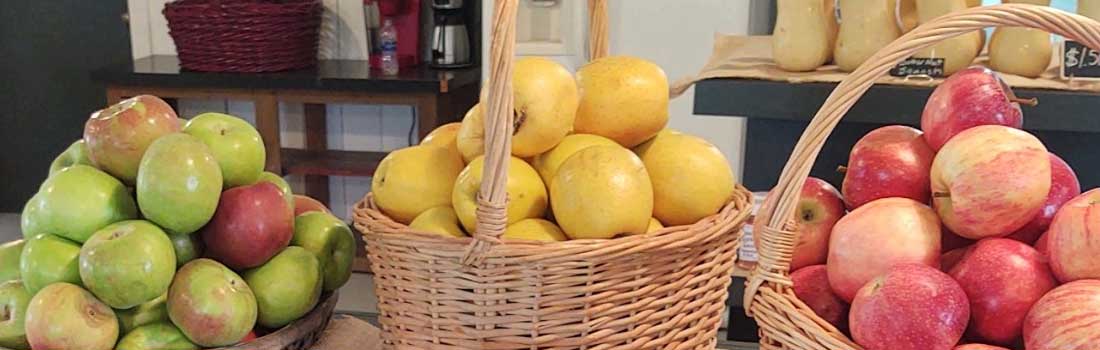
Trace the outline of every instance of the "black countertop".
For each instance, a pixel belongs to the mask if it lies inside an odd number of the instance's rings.
[[[698,82],[695,86],[694,114],[757,118],[794,121],[809,121],[835,87],[837,83],[801,83],[795,84],[783,82],[745,79],[709,79]],[[1025,129],[1034,130],[1086,132],[1100,132],[1100,93],[1091,92],[1033,89],[1012,89],[1021,98],[1038,98],[1038,106],[1023,106]],[[843,122],[919,125],[921,113],[925,103],[933,88],[890,85],[879,84],[867,91],[845,116]]]
[[[443,92],[479,82],[481,73],[478,67],[443,70],[430,68],[426,64],[402,70],[396,76],[385,76],[377,69],[371,69],[366,60],[320,60],[316,68],[270,73],[212,73],[181,70],[177,56],[150,56],[127,62],[112,65],[91,72],[94,81],[115,85],[190,88],[337,90],[392,92]]]

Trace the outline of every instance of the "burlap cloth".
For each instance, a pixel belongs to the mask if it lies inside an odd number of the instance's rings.
[[[381,349],[381,339],[380,330],[376,327],[364,321],[354,317],[343,315],[336,315],[331,321],[318,342],[313,348],[315,350],[372,350]]]
[[[670,88],[670,95],[674,97],[681,94],[697,81],[712,78],[741,78],[783,81],[794,83],[813,82],[838,82],[848,76],[834,65],[827,65],[810,72],[789,72],[776,67],[772,57],[771,36],[748,36],[716,34],[712,53],[706,64],[697,75],[681,79],[673,83]],[[1051,64],[1039,78],[1029,78],[1008,74],[1001,74],[1006,83],[1015,88],[1031,88],[1064,90],[1095,91],[1100,92],[1100,81],[1089,81],[1077,79],[1061,79],[1059,75],[1061,60],[1058,59],[1060,43],[1055,43]],[[923,86],[933,86],[938,84],[940,79],[910,79],[888,76],[877,79],[877,83],[896,85]],[[983,55],[977,58],[974,64],[986,65],[988,57]]]

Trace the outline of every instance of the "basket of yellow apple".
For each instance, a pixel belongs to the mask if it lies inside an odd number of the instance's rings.
[[[736,233],[747,219],[751,195],[736,183],[728,163],[719,150],[701,138],[668,129],[668,81],[661,67],[642,59],[623,56],[598,58],[573,73],[551,60],[540,58],[513,59],[513,25],[516,1],[497,1],[491,73],[485,98],[467,113],[461,124],[443,125],[418,145],[393,152],[382,161],[372,181],[372,190],[354,209],[354,224],[364,235],[376,286],[384,345],[399,348],[464,349],[605,348],[713,348],[722,317],[738,242]]]

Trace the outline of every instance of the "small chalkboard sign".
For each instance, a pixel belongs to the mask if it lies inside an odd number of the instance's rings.
[[[903,61],[891,69],[888,73],[892,76],[899,77],[917,76],[944,77],[944,58],[920,58],[912,57]]]
[[[1100,80],[1100,52],[1092,49],[1078,42],[1070,40],[1064,40],[1062,47],[1062,61],[1060,74],[1063,79],[1073,78],[1074,79],[1091,79]]]

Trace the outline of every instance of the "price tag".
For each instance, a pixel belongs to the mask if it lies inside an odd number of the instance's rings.
[[[912,57],[903,61],[890,70],[889,75],[897,77],[920,76],[926,76],[936,78],[944,76],[944,70],[945,58],[918,58]]]
[[[1070,40],[1064,40],[1062,47],[1062,63],[1060,73],[1061,78],[1066,79],[1077,79],[1100,80],[1100,52],[1092,49],[1080,43]]]

